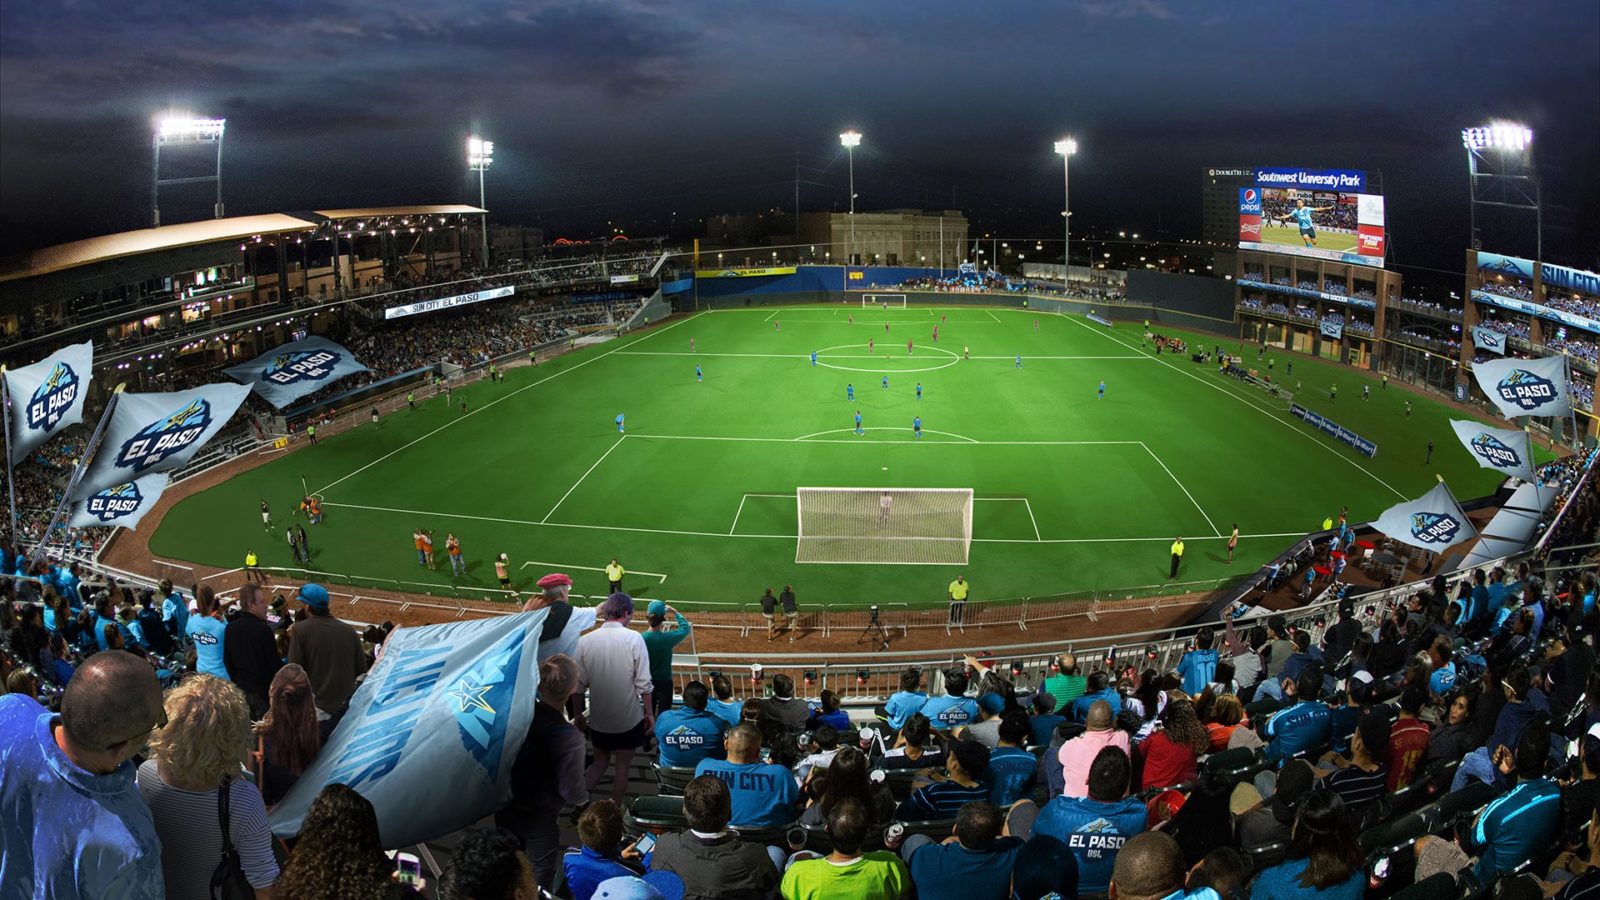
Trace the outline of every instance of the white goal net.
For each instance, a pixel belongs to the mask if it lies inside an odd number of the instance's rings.
[[[862,307],[880,306],[887,306],[893,308],[907,308],[907,294],[899,293],[863,293],[862,298]]]
[[[967,489],[807,488],[797,488],[798,525],[796,563],[967,565],[972,535],[973,490]]]

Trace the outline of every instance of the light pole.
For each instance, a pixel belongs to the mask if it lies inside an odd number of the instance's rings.
[[[1462,129],[1462,144],[1468,155],[1470,199],[1470,242],[1473,250],[1482,249],[1477,220],[1478,205],[1518,209],[1533,212],[1536,220],[1536,258],[1542,260],[1542,214],[1539,182],[1532,164],[1531,151],[1533,132],[1523,124],[1510,122],[1493,122],[1488,125]]]
[[[489,246],[487,228],[487,212],[485,198],[484,173],[493,161],[494,143],[473,134],[467,141],[467,156],[470,171],[476,171],[479,176],[480,198],[480,208],[484,210],[482,226],[482,253],[480,264],[487,267],[489,259]]]
[[[842,146],[846,148],[849,161],[849,173],[850,203],[849,208],[850,230],[850,245],[847,249],[847,265],[853,264],[855,240],[855,203],[856,195],[853,182],[853,150],[861,144],[862,134],[852,129],[842,133],[839,137]]]
[[[159,204],[160,186],[214,181],[216,186],[214,217],[221,218],[224,214],[221,190],[222,151],[226,120],[221,118],[200,118],[179,114],[168,114],[156,123],[153,142],[152,225],[159,227],[161,223]],[[162,178],[160,159],[162,149],[178,146],[196,147],[210,145],[215,146],[215,164],[213,174],[192,176]]]
[[[1064,289],[1069,288],[1070,276],[1070,158],[1077,150],[1076,140],[1069,138],[1065,138],[1054,142],[1054,151],[1063,157],[1064,191],[1064,208],[1063,212],[1064,230],[1063,283]]]

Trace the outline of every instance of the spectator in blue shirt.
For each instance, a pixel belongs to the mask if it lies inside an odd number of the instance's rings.
[[[1088,676],[1086,686],[1087,692],[1074,701],[1071,710],[1071,720],[1078,723],[1086,722],[1090,708],[1096,700],[1105,700],[1111,707],[1113,717],[1123,709],[1123,700],[1120,694],[1111,686],[1105,672],[1093,672]]]
[[[921,678],[921,669],[909,668],[900,677],[900,690],[890,697],[884,707],[882,716],[891,728],[897,731],[904,727],[905,721],[909,716],[922,710],[928,699],[928,695],[919,689]]]
[[[707,711],[708,692],[704,682],[695,680],[687,683],[683,690],[681,705],[662,712],[657,718],[654,732],[660,750],[659,757],[661,766],[675,768],[693,768],[704,758],[720,759],[724,756],[723,739],[728,727],[723,721]]]
[[[830,726],[842,735],[850,730],[849,715],[840,708],[840,700],[837,694],[830,690],[824,689],[820,695],[820,703],[811,707],[812,713],[806,725],[808,729],[814,730],[824,725]]]
[[[745,723],[732,729],[725,738],[726,760],[704,759],[696,767],[696,776],[710,774],[722,780],[729,788],[732,811],[731,825],[757,827],[787,825],[798,817],[800,796],[798,786],[791,772],[782,766],[760,762],[761,734],[756,725]]]
[[[976,701],[964,696],[968,683],[965,667],[951,667],[944,673],[946,695],[928,699],[919,712],[928,718],[934,730],[946,731],[966,725],[979,717],[979,708]]]
[[[161,597],[161,609],[162,619],[174,641],[181,645],[187,640],[187,624],[189,617],[189,610],[182,596],[173,586],[171,580],[163,580],[159,586]]]
[[[1366,894],[1366,875],[1354,825],[1338,795],[1329,791],[1312,791],[1301,803],[1293,829],[1286,861],[1261,872],[1253,882],[1250,900],[1275,900],[1288,897],[1305,897],[1320,900],[1361,900]]]
[[[0,821],[0,871],[5,873],[5,894],[26,897],[116,897],[134,900],[160,900],[165,893],[160,844],[150,810],[136,788],[132,758],[144,748],[152,731],[166,722],[160,683],[147,662],[124,652],[101,652],[86,660],[62,696],[60,716],[50,713],[31,698],[13,693],[0,698]]]
[[[1321,674],[1314,670],[1302,673],[1298,681],[1283,680],[1283,690],[1297,701],[1292,705],[1273,714],[1267,721],[1262,734],[1269,740],[1267,751],[1268,758],[1278,762],[1327,744],[1330,738],[1330,712],[1327,706],[1317,700],[1322,680]]]
[[[589,804],[578,818],[577,827],[582,846],[563,855],[563,868],[567,883],[574,900],[590,900],[602,882],[611,878],[639,876],[648,870],[648,857],[642,858],[632,847],[622,848],[623,822],[620,808],[609,798]]]
[[[1052,742],[1057,727],[1066,721],[1066,717],[1055,713],[1057,702],[1055,696],[1046,691],[1040,690],[1032,698],[1031,705],[1034,711],[1030,721],[1031,731],[1031,745],[1049,747]]]
[[[204,586],[195,593],[200,614],[189,617],[186,628],[189,641],[195,645],[197,671],[231,681],[224,662],[223,645],[226,626],[223,612],[209,586]]]
[[[990,800],[999,807],[1006,807],[1029,794],[1037,773],[1038,759],[1021,745],[1031,737],[1031,725],[1027,714],[1020,710],[1012,710],[1001,715],[998,731],[998,746],[990,753],[989,766]]]
[[[725,723],[730,729],[741,722],[743,702],[734,700],[731,682],[726,675],[719,673],[712,677],[712,690],[715,696],[707,701],[707,710]]]
[[[1309,633],[1303,630],[1294,632],[1292,639],[1295,650],[1289,656],[1279,674],[1280,680],[1297,681],[1302,673],[1311,668],[1321,669],[1323,657],[1320,649],[1312,645]]]
[[[1195,637],[1195,649],[1185,653],[1179,662],[1177,670],[1182,679],[1182,690],[1192,697],[1198,696],[1213,680],[1218,661],[1218,653],[1212,649],[1215,637],[1213,629],[1208,626],[1199,629]]]
[[[1513,755],[1503,751],[1497,754],[1496,763],[1504,774],[1515,775],[1515,786],[1494,800],[1479,814],[1464,844],[1464,849],[1481,854],[1474,872],[1480,884],[1490,884],[1499,875],[1512,870],[1557,843],[1561,812],[1561,796],[1559,787],[1548,778],[1542,777],[1548,755],[1549,734],[1542,724],[1525,729]]]
[[[1137,798],[1128,797],[1127,792],[1131,779],[1131,763],[1127,754],[1118,747],[1105,747],[1095,758],[1090,768],[1087,798],[1056,796],[1041,810],[1034,824],[1034,835],[1044,834],[1062,840],[1072,851],[1078,864],[1080,893],[1091,894],[1104,893],[1108,888],[1118,853],[1129,839],[1145,829],[1147,809]]]
[[[1001,835],[1005,823],[1001,808],[989,802],[975,801],[960,808],[953,831],[956,841],[937,843],[922,833],[910,836],[900,848],[900,854],[907,863],[920,900],[1006,900],[1010,897],[1012,874],[1017,854],[1024,844],[1019,838]]]
[[[96,597],[94,608],[93,634],[100,650],[108,649],[106,626],[111,626],[116,630],[121,630],[121,624],[117,621],[115,604],[110,594],[103,593]]]

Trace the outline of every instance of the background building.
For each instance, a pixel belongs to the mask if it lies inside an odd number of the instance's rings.
[[[955,267],[967,254],[968,222],[963,213],[956,210],[933,212],[911,209],[893,209],[884,211],[855,214],[853,248],[851,244],[851,214],[838,212],[805,214],[800,217],[799,245],[817,248],[813,256],[842,263],[852,258],[862,265],[939,266],[941,257],[946,268]]]

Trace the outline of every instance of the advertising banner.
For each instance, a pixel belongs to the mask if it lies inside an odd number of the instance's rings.
[[[388,320],[467,305],[512,296],[515,292],[515,286],[507,286],[454,296],[427,300],[385,309],[384,318]]]
[[[352,697],[347,712],[314,761],[270,815],[271,828],[279,836],[295,836],[312,801],[327,783],[343,783],[364,796],[375,807],[383,846],[399,847],[431,840],[470,826],[509,800],[511,771],[532,720],[538,683],[537,638],[548,611],[534,612],[394,630],[382,657]]]
[[[72,528],[121,526],[133,529],[158,501],[168,484],[168,476],[164,474],[151,474],[135,480],[103,489],[71,504],[67,526]]]
[[[1499,274],[1521,278],[1529,281],[1533,280],[1533,262],[1526,259],[1479,251],[1476,257],[1480,274]]]
[[[11,463],[20,462],[34,449],[65,428],[81,421],[92,367],[93,345],[88,341],[62,348],[40,362],[4,372],[5,385],[11,403],[9,420]]]
[[[172,470],[188,462],[208,440],[223,428],[251,390],[243,385],[214,384],[176,392],[120,395],[103,438],[71,498],[79,501],[107,488],[133,481],[147,474]]]
[[[227,368],[226,373],[239,382],[249,385],[268,402],[279,409],[298,399],[348,375],[371,371],[355,359],[352,353],[341,345],[321,337],[310,337],[285,344],[248,362]]]
[[[1256,173],[1257,186],[1264,187],[1317,189],[1350,193],[1364,193],[1367,185],[1365,172],[1351,170],[1318,170],[1295,168],[1257,168]]]
[[[1253,187],[1239,188],[1239,242],[1259,243],[1262,239],[1262,206],[1260,189]]]
[[[1477,532],[1456,502],[1445,484],[1441,482],[1427,494],[1416,500],[1403,502],[1388,509],[1373,523],[1373,527],[1389,537],[1409,545],[1436,552],[1442,551],[1453,545],[1477,537]]]
[[[1323,319],[1319,324],[1321,335],[1337,340],[1342,339],[1343,327],[1342,322],[1331,321],[1327,319]]]
[[[1349,446],[1358,452],[1370,458],[1375,457],[1378,448],[1376,444],[1323,416],[1298,404],[1291,404],[1290,413]]]
[[[1566,362],[1565,357],[1556,356],[1531,360],[1514,358],[1474,363],[1471,368],[1482,389],[1508,419],[1523,416],[1567,416],[1571,410],[1566,389]]]
[[[797,273],[797,267],[793,266],[777,267],[707,270],[696,271],[695,276],[701,278],[752,277],[791,275]]]
[[[1509,476],[1532,480],[1534,473],[1528,434],[1520,430],[1493,428],[1474,421],[1451,420],[1451,425],[1457,437],[1478,462],[1481,467],[1497,470]]]
[[[1505,354],[1506,335],[1498,331],[1481,326],[1474,326],[1472,330],[1472,338],[1475,347],[1501,355]]]

